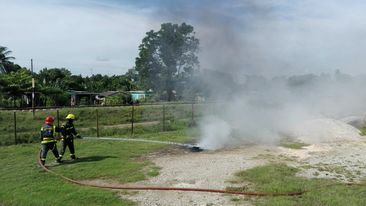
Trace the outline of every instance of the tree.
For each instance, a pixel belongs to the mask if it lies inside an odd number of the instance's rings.
[[[60,68],[55,68],[49,69],[45,68],[41,70],[37,76],[37,78],[39,82],[42,86],[49,86],[66,90],[69,89],[65,83],[67,83],[63,80],[70,79],[71,75],[71,72],[68,70],[64,68],[58,69]]]
[[[9,62],[6,67],[7,73],[14,72],[16,72],[22,69],[26,69],[25,70],[28,68],[24,67],[19,66],[21,65],[15,64],[13,62]]]
[[[125,73],[123,81],[124,89],[125,91],[129,91],[136,90],[140,89],[139,84],[140,86],[140,80],[139,75],[135,68],[131,68],[133,69],[130,69]]]
[[[184,23],[180,25],[169,23],[161,24],[161,29],[156,32],[152,30],[146,33],[146,37],[143,38],[142,43],[139,47],[139,57],[136,58],[135,67],[139,74],[142,87],[147,90],[152,89],[155,93],[159,94],[161,98],[170,101],[174,99],[174,91],[177,92],[177,89],[183,90],[188,80],[192,77],[194,69],[198,67],[198,60],[197,55],[199,44],[199,40],[194,37],[193,27]]]
[[[78,90],[80,91],[85,90],[85,83],[84,78],[80,75],[71,75],[63,80],[64,84],[63,82],[64,87],[68,90]]]
[[[67,91],[70,90],[83,90],[83,81],[81,76],[71,75],[70,71],[64,68],[53,68],[51,69],[43,68],[36,77],[38,83],[36,85],[36,91],[41,92],[40,101],[41,104],[47,106],[62,106],[68,104],[69,95]]]
[[[62,106],[67,105],[69,104],[68,100],[70,95],[65,91],[59,88],[55,87],[48,86],[44,86],[39,89],[39,90],[41,93],[41,101],[44,106]]]
[[[7,47],[0,46],[0,73],[9,73],[11,69],[12,62],[9,61],[16,58],[9,56],[8,55],[12,52],[10,51],[9,51]]]
[[[26,91],[30,91],[31,87],[31,72],[25,69],[22,69],[15,72],[11,72],[7,74],[0,74],[0,82],[1,90],[5,96],[13,100],[13,105],[15,108],[16,104],[15,103],[17,99],[21,98],[21,97]]]
[[[93,75],[90,77],[86,77],[85,80],[86,90],[92,92],[100,92],[108,90],[110,90],[110,85],[111,85],[109,80],[110,80],[107,75],[95,74],[97,75]]]
[[[134,69],[130,69],[125,75],[116,75],[110,76],[98,74],[94,75],[85,78],[85,82],[86,90],[92,92],[114,91],[128,91],[138,89],[138,85],[137,84],[138,78],[135,70]]]

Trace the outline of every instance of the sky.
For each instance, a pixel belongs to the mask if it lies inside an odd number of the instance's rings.
[[[199,55],[200,67],[204,69],[216,69],[242,75],[251,74],[269,76],[332,72],[338,69],[343,72],[356,75],[365,73],[366,59],[364,55],[366,51],[366,2],[359,0],[297,0],[229,0],[225,1],[213,0],[143,0],[139,1],[125,0],[0,0],[0,45],[8,47],[16,58],[15,63],[30,68],[30,59],[34,59],[34,68],[36,72],[43,68],[65,67],[75,74],[89,75],[94,74],[121,75],[134,66],[135,59],[138,55],[138,47],[146,32],[152,29],[156,31],[165,22],[180,23],[185,22],[194,26],[196,35],[200,40],[200,50]]]

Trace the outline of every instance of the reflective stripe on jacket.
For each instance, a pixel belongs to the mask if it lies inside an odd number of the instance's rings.
[[[55,140],[56,126],[52,125],[51,125],[46,124],[41,127],[41,143],[43,144],[53,142],[57,142],[56,138]]]
[[[62,135],[63,139],[65,139],[79,135],[78,134],[74,126],[71,122],[68,121],[62,125],[61,128]]]

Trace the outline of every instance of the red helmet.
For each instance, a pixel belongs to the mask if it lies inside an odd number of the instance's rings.
[[[45,119],[45,124],[53,124],[54,120],[55,119],[51,116],[47,116]]]

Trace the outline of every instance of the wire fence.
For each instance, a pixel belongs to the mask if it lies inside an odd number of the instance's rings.
[[[8,145],[26,143],[40,142],[40,129],[44,122],[45,117],[52,116],[55,118],[55,125],[60,126],[65,122],[65,118],[69,112],[73,114],[77,117],[74,123],[79,134],[83,136],[98,137],[115,135],[129,137],[142,134],[183,129],[188,127],[195,126],[198,120],[209,106],[207,104],[195,103],[179,103],[169,104],[164,104],[137,105],[109,107],[91,107],[69,108],[60,108],[36,109],[34,113],[30,110],[18,110],[14,111],[4,110],[0,111],[0,145]]]

